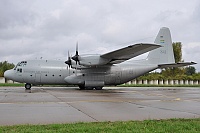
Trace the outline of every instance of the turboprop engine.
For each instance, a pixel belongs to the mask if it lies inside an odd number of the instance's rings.
[[[68,60],[64,62],[70,66],[68,67],[77,68],[82,68],[80,67],[84,68],[82,66],[88,67],[89,65],[89,67],[92,66],[104,65],[110,62],[112,60],[104,58],[99,55],[79,55],[78,49],[78,45],[77,43],[76,48],[75,55],[72,57],[71,58],[68,50]]]
[[[111,60],[100,57],[100,55],[83,55],[85,56],[80,56],[78,57],[79,61],[79,65],[87,66],[91,66],[104,65],[106,64]]]

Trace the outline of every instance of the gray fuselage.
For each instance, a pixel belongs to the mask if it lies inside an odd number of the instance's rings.
[[[94,86],[115,85],[125,83],[139,76],[144,74],[157,68],[157,65],[147,65],[133,64],[129,65],[125,64],[115,65],[107,65],[95,67],[91,67],[79,69],[70,68],[63,62],[65,61],[51,60],[30,60],[26,61],[23,61],[19,63],[16,67],[8,72],[11,76],[8,78],[18,82],[27,83],[38,85],[51,84],[72,84],[77,85]]]

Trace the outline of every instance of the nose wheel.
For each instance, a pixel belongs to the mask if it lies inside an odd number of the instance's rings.
[[[25,85],[25,92],[31,93],[31,84],[27,83]]]

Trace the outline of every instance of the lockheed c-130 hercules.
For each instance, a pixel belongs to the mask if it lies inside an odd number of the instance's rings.
[[[173,50],[171,36],[169,29],[163,26],[160,30],[155,40],[154,44],[144,43],[140,43],[128,46],[105,54],[99,55],[79,55],[77,45],[75,56],[70,57],[68,52],[68,61],[50,60],[32,60],[22,61],[17,64],[13,69],[7,70],[4,74],[5,78],[10,79],[17,82],[26,83],[25,86],[26,90],[30,90],[32,85],[40,85],[51,84],[68,85],[66,84],[74,85],[78,85],[80,89],[93,89],[100,90],[106,85],[117,85],[125,83],[153,70],[160,68],[175,67],[179,67],[196,64],[197,63],[191,62],[187,62],[175,63]],[[134,61],[134,59],[129,65],[123,62],[142,54],[148,52],[149,53],[146,59]]]

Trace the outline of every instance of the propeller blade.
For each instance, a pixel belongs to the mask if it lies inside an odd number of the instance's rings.
[[[78,43],[77,41],[76,48],[76,56],[78,56]]]
[[[70,58],[69,49],[68,52],[68,61]]]

